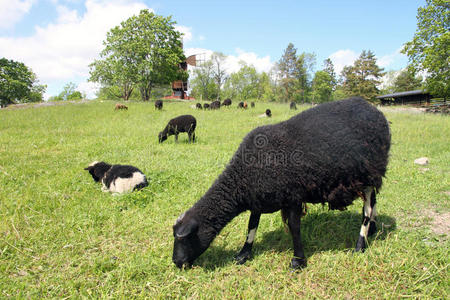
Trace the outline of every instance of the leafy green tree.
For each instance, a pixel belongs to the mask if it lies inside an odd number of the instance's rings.
[[[284,101],[295,101],[297,100],[305,102],[311,89],[310,84],[309,74],[315,62],[315,55],[308,53],[303,53],[297,56],[297,50],[292,43],[289,43],[277,65],[279,71],[280,85],[284,92]]]
[[[450,80],[450,57],[449,53],[450,45],[450,2],[447,0],[426,0],[426,6],[418,8],[417,21],[417,29],[412,41],[406,43],[401,51],[407,55],[412,65],[415,69],[427,73],[425,82],[427,90],[434,96],[448,98],[450,95],[450,88],[449,84]]]
[[[238,99],[242,100],[253,99],[257,99],[260,95],[259,90],[260,76],[256,69],[253,65],[248,65],[244,62],[241,62],[241,67],[239,71],[230,75],[230,77],[227,83],[234,91]]]
[[[142,9],[138,16],[133,16],[112,29],[108,32],[103,51],[100,53],[101,59],[93,62],[90,66],[90,81],[98,82],[105,86],[117,86],[121,88],[121,96],[125,101],[129,99],[134,89],[138,88],[142,100],[146,101],[150,99],[152,88],[158,85],[166,84],[176,80],[187,80],[187,74],[178,65],[185,60],[182,48],[181,35],[174,27],[176,23],[169,17],[163,17]]]
[[[381,83],[380,78],[384,75],[383,68],[380,68],[376,63],[376,58],[373,52],[364,50],[356,61],[355,61],[353,66],[348,66],[344,67],[341,74],[343,81],[342,88],[347,96],[360,96],[370,101],[374,101],[379,92],[377,86]]]
[[[331,76],[327,71],[321,70],[323,71],[317,71],[312,82],[312,92],[313,100],[315,103],[319,103],[328,102],[332,100],[332,91],[333,93],[332,80]]]
[[[213,64],[212,60],[209,60],[204,63],[193,70],[193,77],[190,81],[190,85],[192,89],[192,95],[197,98],[201,98],[205,100],[211,100],[217,97],[217,88],[214,82],[213,71]]]
[[[414,68],[406,68],[405,70],[401,71],[401,73],[394,79],[393,84],[393,91],[396,92],[400,92],[417,90],[421,88],[422,86],[422,82],[423,80],[421,76],[416,76],[416,72],[415,72]]]
[[[9,104],[21,102],[38,102],[43,100],[43,94],[47,86],[43,85],[39,85],[37,78],[33,71],[24,64],[19,62],[2,58],[0,61],[0,106],[5,106]]]
[[[337,81],[337,77],[334,68],[334,64],[333,64],[331,59],[329,58],[328,58],[324,60],[323,64],[324,66],[323,71],[327,72],[330,76],[330,82],[329,82],[331,86],[333,91],[336,89]]]

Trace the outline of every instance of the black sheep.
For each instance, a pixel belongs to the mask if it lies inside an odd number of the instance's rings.
[[[175,141],[178,142],[178,134],[181,132],[185,132],[188,134],[189,142],[195,142],[195,138],[196,120],[192,115],[182,115],[177,117],[170,120],[167,125],[162,132],[158,134],[159,144],[166,140],[169,135],[175,135]]]
[[[94,161],[87,168],[83,169],[88,171],[96,182],[102,181],[102,190],[105,192],[109,191],[115,193],[125,193],[134,190],[138,190],[148,186],[148,183],[145,175],[136,167],[127,165],[111,165],[107,163]]]
[[[162,100],[156,100],[154,104],[155,105],[155,109],[162,110],[163,106],[163,104]]]
[[[290,109],[293,110],[297,110],[297,107],[295,102],[291,102],[290,105]]]
[[[220,109],[221,104],[220,101],[213,101],[210,106],[210,109],[214,110],[215,109]]]
[[[208,103],[204,103],[203,106],[204,109],[210,109],[210,105]]]
[[[202,109],[202,107],[201,103],[196,103],[196,108],[198,109]]]
[[[270,109],[266,109],[265,113],[267,117],[271,117],[272,115],[272,114]]]
[[[239,102],[238,104],[238,108],[244,108],[244,102]]]
[[[222,104],[222,106],[230,106],[232,104],[232,100],[228,98],[224,100]]]
[[[366,247],[365,238],[375,232],[375,194],[380,189],[387,165],[390,145],[390,133],[387,121],[381,112],[361,98],[350,99],[323,104],[303,112],[286,121],[277,124],[258,127],[246,136],[226,168],[201,199],[178,218],[173,228],[174,240],[173,261],[179,268],[190,264],[207,249],[215,237],[234,217],[247,210],[251,211],[246,242],[236,258],[238,263],[244,263],[251,255],[251,250],[261,214],[274,212],[280,210],[291,232],[294,249],[294,256],[290,266],[296,270],[307,265],[300,236],[300,219],[305,203],[327,203],[330,209],[346,209],[359,195],[364,199],[363,220],[355,251],[363,251]]]
[[[255,108],[255,102],[251,102],[251,108]]]

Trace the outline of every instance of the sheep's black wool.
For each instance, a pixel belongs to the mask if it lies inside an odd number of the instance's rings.
[[[297,107],[295,102],[291,102],[290,105],[290,109],[293,110],[297,110]]]
[[[272,114],[270,109],[266,109],[265,113],[267,117],[271,117],[272,115]]]
[[[221,104],[220,101],[213,101],[210,106],[210,109],[220,109]]]
[[[159,143],[161,143],[167,139],[171,135],[175,135],[175,141],[178,142],[178,134],[181,132],[185,132],[188,134],[189,142],[195,142],[195,138],[196,120],[192,115],[182,115],[177,117],[170,120],[162,132],[158,134]]]
[[[196,108],[198,109],[202,109],[202,107],[201,103],[196,103]]]
[[[232,104],[232,100],[228,98],[224,100],[222,104],[222,106],[230,106]]]
[[[210,105],[208,103],[204,103],[203,106],[204,109],[210,109]]]
[[[89,171],[95,182],[101,181],[103,187],[103,191],[109,191],[117,193],[122,193],[141,189],[149,185],[145,175],[136,167],[128,165],[113,165],[103,162],[94,162],[83,170]]]
[[[238,108],[244,108],[244,102],[239,102],[238,104]]]
[[[294,251],[291,267],[297,269],[307,266],[300,237],[300,219],[305,203],[327,203],[330,209],[344,209],[354,201],[358,196],[362,196],[364,203],[363,223],[355,251],[363,251],[366,246],[364,241],[375,229],[375,193],[380,189],[387,165],[390,146],[390,133],[387,121],[381,112],[361,98],[351,98],[346,100],[322,104],[301,113],[284,122],[256,128],[246,136],[226,168],[200,200],[179,217],[173,228],[174,238],[173,261],[179,267],[190,264],[207,249],[215,237],[234,217],[247,210],[251,211],[246,242],[236,258],[239,263],[244,263],[251,255],[251,249],[261,214],[281,210],[283,219],[286,219],[293,239]]]
[[[163,101],[161,100],[156,100],[154,104],[155,105],[155,109],[161,110],[163,107]]]
[[[255,108],[255,102],[251,102],[251,108]]]

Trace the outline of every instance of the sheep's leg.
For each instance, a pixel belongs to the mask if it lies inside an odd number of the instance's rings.
[[[364,191],[364,195],[363,218],[359,237],[356,245],[355,252],[359,251],[364,252],[367,246],[367,237],[373,235],[376,231],[376,225],[375,221],[376,213],[376,196],[372,186]]]
[[[192,142],[195,143],[195,132],[192,132]]]
[[[243,264],[251,257],[251,253],[254,240],[259,223],[260,218],[261,214],[252,212],[249,219],[248,228],[248,232],[246,240],[243,247],[240,252],[236,255],[235,259],[238,264]]]
[[[175,136],[175,142],[178,143],[178,133],[176,133]]]
[[[287,216],[288,224],[289,229],[292,237],[294,250],[294,256],[291,261],[291,269],[300,269],[307,266],[307,262],[306,258],[304,254],[303,246],[301,242],[301,235],[300,228],[302,212],[302,208],[300,207],[298,208],[292,208],[288,210],[285,210],[282,212],[284,216]]]

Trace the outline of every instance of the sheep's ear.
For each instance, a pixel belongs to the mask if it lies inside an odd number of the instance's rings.
[[[183,224],[177,229],[175,234],[177,238],[182,238],[186,237],[192,233],[198,230],[198,222],[194,219],[192,218]]]
[[[91,166],[87,167],[83,169],[89,171],[94,167]]]

